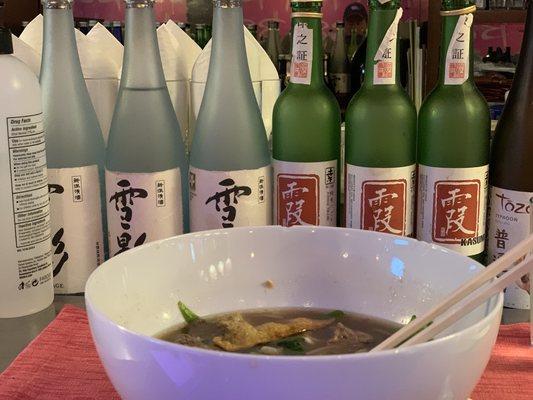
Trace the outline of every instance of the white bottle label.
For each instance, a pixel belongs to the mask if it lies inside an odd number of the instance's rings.
[[[416,181],[416,165],[392,168],[367,168],[346,164],[346,227],[407,236],[413,236],[414,212]]]
[[[127,173],[106,171],[106,193],[110,256],[116,255],[143,244],[181,234],[183,233],[183,213],[181,179],[180,168],[151,173]]]
[[[445,69],[445,85],[461,85],[469,79],[471,27],[473,22],[473,14],[466,14],[459,17],[447,51]]]
[[[254,226],[271,225],[272,219],[271,194],[271,166],[252,170],[230,171],[209,171],[192,167],[190,168],[189,179],[190,203],[190,224],[192,232],[215,229],[248,226]]]
[[[0,271],[4,303],[0,305],[0,317],[18,316],[29,311],[24,305],[27,299],[33,299],[29,302],[37,305],[39,298],[46,302],[52,293],[52,261],[50,249],[50,214],[46,167],[45,139],[42,114],[9,117],[0,121],[0,148],[2,152],[0,156],[0,180],[3,190],[0,196],[0,204],[2,212],[0,219],[4,231],[1,245],[2,255],[2,267]],[[33,294],[26,294],[29,290]]]
[[[274,223],[282,226],[309,225],[336,226],[337,218],[337,187],[338,181],[337,160],[322,162],[289,162],[274,160],[273,164],[274,176]]]
[[[291,72],[290,81],[293,83],[310,85],[312,73],[313,49],[313,30],[309,28],[305,22],[299,22],[294,26],[292,53]]]
[[[484,252],[485,236],[486,209],[488,190],[488,165],[479,167],[465,168],[442,168],[419,165],[419,180],[417,230],[418,239],[428,242],[432,242],[468,256],[475,255]]]
[[[343,94],[350,93],[350,75],[346,73],[331,73],[330,78],[333,86],[333,90],[335,94]]]
[[[48,175],[51,213],[54,289],[56,293],[65,294],[82,293],[89,275],[104,261],[104,243],[98,165],[75,168],[48,169]]]
[[[531,221],[531,210],[530,201],[533,197],[533,192],[522,192],[498,188],[491,186],[490,191],[490,199],[488,236],[487,240],[488,262],[491,263],[503,255],[525,238],[532,232]],[[505,290],[505,306],[520,309],[530,309],[530,296],[528,292],[532,289],[526,275],[522,280],[511,285]]]
[[[395,18],[386,32],[378,49],[374,57],[374,76],[373,81],[375,85],[392,85],[396,84],[397,37],[398,33],[398,26],[403,14],[403,8],[398,8]]]

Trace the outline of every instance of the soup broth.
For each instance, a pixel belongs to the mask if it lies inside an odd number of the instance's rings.
[[[400,324],[359,314],[345,312],[337,310],[328,310],[309,308],[281,308],[254,310],[246,310],[229,313],[198,317],[184,306],[179,306],[187,322],[165,331],[157,337],[170,342],[207,349],[250,354],[275,355],[325,355],[359,353],[368,351],[402,327]]]

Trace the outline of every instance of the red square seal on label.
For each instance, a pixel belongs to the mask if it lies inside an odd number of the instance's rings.
[[[453,63],[453,62],[449,64],[449,78],[454,79],[461,79],[465,78],[465,76],[466,66],[464,62],[458,63]]]
[[[308,62],[293,62],[293,76],[296,78],[300,78],[304,79],[308,77]]]
[[[361,229],[400,235],[405,235],[406,225],[406,206],[407,184],[406,180],[392,180],[388,181],[366,181],[362,183],[361,214]]]
[[[438,243],[455,244],[461,244],[462,239],[474,238],[479,236],[479,232],[480,192],[481,184],[479,180],[469,180],[467,181],[437,181],[434,188],[433,211],[433,227],[432,231],[433,241]]]
[[[380,61],[378,64],[378,78],[382,79],[386,79],[394,77],[393,76],[393,64],[392,62]]]
[[[277,176],[278,190],[277,196],[278,212],[278,217],[277,224],[288,227],[298,225],[319,225],[319,204],[320,199],[319,184],[320,180],[318,175],[302,175],[280,174]]]

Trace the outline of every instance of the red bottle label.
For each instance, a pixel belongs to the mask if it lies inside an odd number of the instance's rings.
[[[476,238],[480,235],[479,217],[480,211],[481,189],[481,182],[478,180],[466,180],[464,181],[439,181],[435,182],[434,194],[433,225],[433,241],[437,243],[456,244],[462,244],[465,239]]]
[[[297,175],[281,174],[277,176],[278,190],[277,189],[278,214],[277,223],[282,226],[307,225],[319,225],[319,206],[320,202],[319,179],[319,175]]]
[[[364,181],[362,187],[362,202],[361,213],[362,229],[399,235],[405,235],[407,182],[406,180],[395,180],[391,181]]]

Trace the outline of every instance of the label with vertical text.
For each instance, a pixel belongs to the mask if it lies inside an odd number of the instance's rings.
[[[484,251],[486,229],[485,225],[488,190],[488,165],[469,168],[442,168],[419,165],[417,232],[418,239],[431,243],[435,243],[468,256],[477,255]]]
[[[533,192],[524,192],[509,190],[491,186],[490,189],[490,202],[488,222],[487,253],[488,263],[492,263],[507,252],[533,232],[531,224],[531,208],[530,201],[533,197]],[[524,276],[525,277],[509,286],[505,291],[505,306],[518,309],[530,309],[530,299],[531,283],[528,276]]]
[[[54,286],[56,294],[71,294],[82,293],[89,275],[104,261],[104,242],[98,165],[75,168],[48,169],[48,174],[51,215]]]
[[[290,162],[274,160],[273,164],[274,176],[274,222],[280,226],[311,225],[336,226],[337,218],[337,189],[338,181],[337,160],[322,162]]]
[[[473,21],[473,14],[466,14],[458,17],[458,20],[455,28],[447,51],[445,69],[445,85],[461,85],[467,81],[469,77],[471,28]]]
[[[346,227],[406,236],[413,236],[415,190],[416,184],[416,165],[392,168],[372,168],[362,167],[346,164],[346,191],[345,195],[346,219]]]
[[[392,85],[396,84],[397,47],[398,26],[403,14],[403,9],[400,7],[397,11],[395,18],[387,30],[377,51],[374,57],[374,72],[373,83],[376,85]]]
[[[151,173],[127,173],[106,171],[106,194],[110,257],[146,243],[178,235],[183,233],[183,216],[181,174],[179,167],[169,170]]]
[[[292,53],[291,71],[290,80],[292,83],[309,85],[311,81],[312,72],[313,50],[313,30],[308,27],[307,23],[303,22],[299,22],[294,27]]]
[[[190,167],[189,178],[190,204],[190,226],[192,232],[235,227],[272,225],[272,208],[271,165],[252,170],[228,171],[211,171]]]

